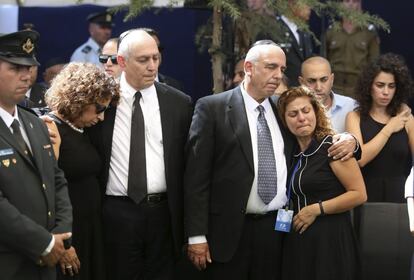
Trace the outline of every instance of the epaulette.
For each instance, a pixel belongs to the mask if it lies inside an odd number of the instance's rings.
[[[23,106],[19,104],[17,104],[17,106],[18,108],[26,111],[36,116],[38,116],[38,114],[32,109],[34,108],[28,108],[30,107]]]
[[[81,51],[86,54],[90,52],[92,49],[92,47],[87,45],[86,47],[85,45],[84,49],[83,47]]]

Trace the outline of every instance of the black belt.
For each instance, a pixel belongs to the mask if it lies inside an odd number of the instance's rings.
[[[249,213],[245,215],[248,218],[255,219],[255,220],[267,217],[274,215],[278,214],[277,213],[277,210],[272,210],[274,211],[270,211],[265,213],[253,214]]]
[[[148,194],[144,197],[140,203],[144,203],[153,204],[159,203],[167,200],[167,196],[168,197],[166,192],[161,192],[163,193],[154,193]],[[122,196],[106,195],[105,197],[109,199],[119,200],[123,201],[134,202],[130,197],[126,196]]]
[[[147,194],[144,198],[142,202],[153,203],[157,203],[162,202],[166,200],[167,200],[167,193],[165,192],[161,193],[157,193]]]

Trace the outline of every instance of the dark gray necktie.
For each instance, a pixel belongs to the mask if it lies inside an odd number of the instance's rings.
[[[20,130],[20,124],[18,120],[16,119],[14,119],[11,125],[11,126],[13,130],[13,134],[19,147],[23,150],[25,154],[29,156],[29,158],[31,158],[31,154],[26,143],[27,142],[25,142]]]
[[[264,108],[261,104],[257,107],[259,114],[257,121],[257,133],[258,155],[258,176],[257,180],[258,188],[258,195],[266,205],[276,196],[277,192],[277,176],[276,165],[271,134],[266,120],[264,114]]]
[[[133,104],[133,108],[131,122],[130,154],[129,162],[128,185],[128,195],[137,205],[147,195],[147,182],[145,148],[145,125],[142,111],[139,102],[142,95],[138,90],[135,95],[135,99]]]

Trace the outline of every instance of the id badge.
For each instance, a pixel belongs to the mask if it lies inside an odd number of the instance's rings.
[[[277,231],[286,232],[290,232],[293,216],[293,210],[278,209],[275,226],[275,230]]]

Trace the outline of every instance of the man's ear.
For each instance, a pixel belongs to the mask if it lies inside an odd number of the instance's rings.
[[[245,75],[250,76],[251,76],[251,74],[253,70],[253,63],[249,61],[245,61],[244,65],[244,69]]]
[[[299,76],[298,79],[299,84],[301,85],[305,85],[305,82],[303,77],[301,76]]]
[[[125,57],[121,55],[117,55],[117,61],[119,66],[123,69],[126,67],[126,62]]]

